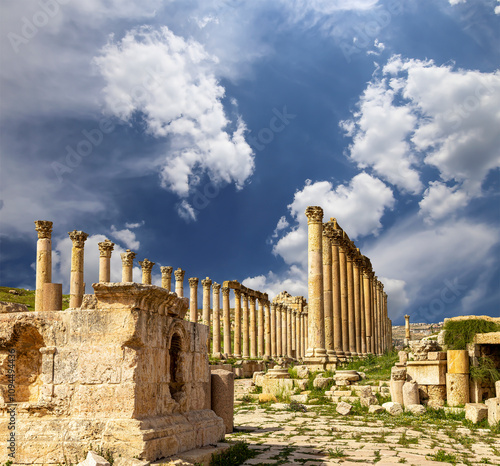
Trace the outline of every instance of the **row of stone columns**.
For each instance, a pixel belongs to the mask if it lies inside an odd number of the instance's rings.
[[[308,221],[308,270],[309,328],[310,338],[305,356],[311,364],[324,365],[329,361],[370,354],[381,354],[392,346],[389,329],[393,327],[387,314],[387,296],[383,289],[383,285],[375,276],[369,259],[362,255],[333,217],[329,222],[323,223],[323,210],[317,206],[310,206],[305,210]]]

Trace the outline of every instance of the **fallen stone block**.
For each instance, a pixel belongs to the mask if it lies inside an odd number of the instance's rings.
[[[377,414],[381,414],[381,413],[385,412],[385,410],[382,406],[378,405],[370,405],[369,408],[369,413]]]
[[[259,403],[276,402],[277,402],[277,399],[275,395],[267,393],[261,393],[263,394],[259,394],[259,400],[258,398]]]
[[[299,403],[306,403],[308,399],[308,395],[306,394],[302,395],[302,394],[298,395],[293,395],[290,397],[291,401],[295,401]]]
[[[295,366],[295,368],[297,372],[297,376],[301,379],[307,379],[309,375],[310,371],[308,367],[304,365],[299,365],[301,366]]]
[[[349,414],[350,413],[352,409],[352,405],[349,404],[345,402],[342,401],[337,404],[336,411],[340,414],[344,416]]]
[[[327,378],[320,376],[319,376],[314,379],[313,384],[314,388],[323,389],[325,388],[333,382],[333,378],[327,377]]]
[[[490,426],[492,426],[496,424],[500,421],[500,397],[496,397],[498,398],[492,398],[488,399],[485,403],[488,408],[488,422]]]
[[[394,416],[399,415],[403,413],[403,409],[401,404],[396,402],[387,402],[382,405],[383,408],[390,414]]]
[[[475,424],[488,417],[488,408],[485,404],[479,403],[466,403],[465,406],[465,417],[469,420]]]
[[[378,400],[375,396],[371,395],[372,396],[362,397],[360,399],[361,406],[368,407],[372,405],[378,405]]]
[[[423,405],[419,404],[411,404],[406,406],[405,407],[406,411],[408,411],[415,415],[420,415],[425,414],[426,410],[426,409]]]
[[[110,464],[107,460],[100,456],[96,453],[92,451],[89,451],[85,460],[77,465],[78,466],[110,466]]]

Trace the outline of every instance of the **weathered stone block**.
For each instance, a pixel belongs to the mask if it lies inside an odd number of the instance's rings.
[[[469,420],[475,424],[488,417],[488,408],[485,404],[479,403],[465,403],[465,417]]]
[[[423,405],[417,404],[411,404],[407,406],[405,406],[405,409],[413,414],[418,415],[420,415],[425,414],[426,410],[426,409]]]
[[[342,401],[337,404],[336,410],[339,414],[344,415],[344,416],[349,414],[350,413],[352,409],[352,405],[349,404],[345,402]]]
[[[234,376],[233,372],[222,370],[214,370],[211,375],[211,408],[217,415],[223,419],[226,429],[226,434],[233,432],[234,406]]]
[[[299,394],[301,395],[293,395],[289,398],[293,401],[295,401],[299,403],[306,403],[308,400],[308,395],[304,394]]]
[[[500,397],[500,380],[498,381],[495,382],[496,397]]]
[[[469,374],[469,355],[467,350],[448,350],[447,355],[447,372],[451,374]]]
[[[360,398],[360,402],[362,406],[368,407],[372,405],[377,405],[378,403],[378,399],[374,396],[373,395],[366,397],[362,397]]]
[[[329,377],[327,378],[323,377],[319,374],[314,380],[312,385],[316,388],[320,389],[324,389],[326,388],[333,383],[333,378]]]
[[[403,409],[401,404],[394,402],[387,402],[389,403],[384,403],[382,406],[388,413],[394,416],[398,415],[403,413]]]
[[[498,398],[492,398],[488,399],[485,403],[488,409],[488,422],[490,426],[492,426],[500,422],[500,397],[496,397]]]
[[[407,364],[407,371],[408,379],[416,381],[420,385],[446,385],[446,372],[447,362],[442,360],[432,361],[422,360],[424,361],[409,361]]]
[[[420,404],[419,394],[418,383],[412,380],[413,381],[407,381],[403,386],[403,406],[416,405]]]
[[[469,374],[453,374],[447,373],[446,378],[447,402],[448,406],[454,407],[464,405],[469,402]]]
[[[370,405],[369,408],[369,413],[377,414],[381,414],[381,413],[385,412],[385,410],[382,406],[378,405]]]
[[[429,361],[446,360],[447,358],[447,353],[443,351],[437,351],[435,352],[430,352],[427,354],[427,358]]]

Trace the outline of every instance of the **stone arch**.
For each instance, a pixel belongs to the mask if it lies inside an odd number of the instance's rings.
[[[41,376],[42,372],[42,355],[39,349],[45,346],[43,338],[38,329],[33,324],[19,323],[14,325],[10,338],[0,348],[0,392],[3,397],[5,402],[11,402],[13,397],[15,402],[26,402],[35,403],[38,401],[42,384]],[[9,375],[13,372],[14,378],[9,380]]]

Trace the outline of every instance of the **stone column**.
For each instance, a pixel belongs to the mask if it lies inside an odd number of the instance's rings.
[[[213,340],[212,353],[214,357],[221,358],[221,343],[220,326],[221,328],[220,319],[220,293],[221,285],[215,282],[212,284],[213,300]]]
[[[242,308],[243,322],[242,326],[243,334],[242,338],[243,340],[243,359],[250,359],[250,342],[249,319],[249,298],[246,293],[242,292]]]
[[[326,350],[329,357],[334,357],[333,317],[332,272],[332,246],[333,228],[331,223],[325,223],[323,226],[323,243],[322,247],[323,251],[323,289],[324,311],[325,345]]]
[[[354,304],[354,300],[353,255],[353,248],[351,243],[348,248],[346,257],[347,265],[347,280],[348,302],[348,317],[349,339],[349,350],[351,357],[355,357],[358,355],[356,349],[356,333],[355,328],[356,328]]]
[[[366,336],[366,348],[367,354],[372,354],[372,331],[371,308],[371,297],[370,276],[369,263],[363,255],[364,268],[363,266],[363,277],[364,309],[365,316]]]
[[[392,325],[391,321],[388,316],[387,301],[387,293],[384,292],[384,303],[385,313],[387,317],[388,332],[387,337],[387,348],[388,350],[392,350]]]
[[[377,276],[374,275],[372,281],[372,290],[373,308],[372,312],[374,325],[373,326],[374,333],[373,331],[374,347],[374,354],[379,355],[379,332],[378,309],[378,303],[377,280],[378,282]]]
[[[342,315],[340,269],[339,249],[341,242],[341,232],[338,230],[334,230],[333,233],[331,245],[332,251],[332,301],[333,323],[333,347],[335,356],[342,359],[344,356],[342,338]],[[335,223],[335,219],[330,219]]]
[[[183,281],[185,273],[185,271],[179,268],[174,272],[175,282],[175,291],[178,297],[182,298],[184,295]]]
[[[147,258],[142,261],[139,262],[140,267],[141,265],[142,271],[142,284],[152,285],[151,284],[151,273],[152,269],[155,264],[156,263],[149,261]]]
[[[361,333],[361,352],[364,357],[367,353],[366,325],[365,302],[364,290],[363,265],[364,263],[360,254],[358,260],[358,279],[359,283],[360,305]]]
[[[99,264],[99,282],[110,282],[110,261],[112,252],[114,248],[114,243],[107,239],[104,241],[98,243],[99,251],[100,255]]]
[[[356,250],[353,259],[353,282],[354,304],[355,324],[356,346],[356,352],[359,357],[362,353],[362,347],[361,343],[362,339],[361,320],[361,307],[360,284],[360,273],[358,257],[358,250]]]
[[[348,357],[351,355],[349,349],[349,331],[348,308],[348,289],[347,266],[347,261],[345,245],[345,241],[341,240],[339,247],[339,258],[340,280],[341,306],[342,336],[342,349],[344,356]]]
[[[52,256],[51,237],[53,222],[49,221],[38,220],[34,222],[38,236],[37,245],[36,274],[35,310],[36,311],[43,311],[43,283],[51,283],[52,275]]]
[[[234,340],[234,354],[236,358],[242,357],[242,322],[241,299],[241,290],[237,289],[234,289],[235,299],[235,315]]]
[[[133,261],[137,254],[128,249],[123,253],[121,253],[122,267],[122,283],[128,283],[133,282]]]
[[[190,321],[196,323],[198,322],[198,284],[199,280],[196,276],[188,279],[190,290]]]
[[[264,343],[264,298],[261,296],[258,300],[258,337],[257,354],[261,359],[264,355],[265,350]]]
[[[293,358],[292,346],[293,336],[293,317],[292,310],[289,306],[287,309],[287,357],[289,358]]]
[[[223,303],[223,314],[224,348],[224,352],[229,358],[232,354],[231,343],[231,332],[230,309],[230,298],[229,300],[230,289],[227,287],[222,287]]]
[[[405,339],[409,341],[411,340],[410,325],[410,318],[409,314],[404,316],[405,320]]]
[[[273,359],[276,359],[278,355],[277,352],[277,330],[276,305],[277,307],[276,302],[275,304],[274,302],[270,304],[271,320],[271,355]]]
[[[88,236],[88,234],[82,231],[72,230],[74,231],[68,233],[73,244],[72,248],[71,263],[70,294],[70,308],[80,308],[83,299],[83,295],[85,291],[84,278],[84,244]]]
[[[323,208],[316,206],[309,206],[306,210],[306,214],[308,222],[308,312],[309,316],[308,329],[309,342],[306,354],[306,358],[326,358],[324,323],[323,290],[323,259],[322,236],[323,226],[322,222],[323,216]]]
[[[278,357],[282,357],[283,355],[283,340],[282,336],[283,332],[282,323],[282,310],[283,308],[281,304],[277,304],[276,308],[277,314],[276,313],[277,324],[276,322],[277,330],[277,353]]]
[[[170,292],[171,290],[171,277],[173,269],[173,267],[171,266],[162,266],[161,268],[162,282],[162,287],[166,289],[166,290]]]
[[[292,330],[293,334],[292,341],[292,351],[296,360],[299,359],[299,346],[298,335],[299,331],[298,318],[298,314],[297,310],[293,310],[293,326]]]
[[[272,354],[272,347],[271,324],[271,316],[270,303],[267,299],[264,304],[264,348],[264,359],[270,359]]]
[[[250,339],[250,355],[251,359],[257,359],[257,339],[256,304],[256,298],[253,296],[249,296],[249,309],[250,327],[249,331]]]
[[[211,319],[210,316],[210,289],[212,284],[212,280],[208,277],[202,280],[203,294],[203,298],[202,296],[203,302],[202,321],[204,325],[206,325],[210,328]]]
[[[379,280],[377,284],[378,298],[378,302],[379,324],[380,328],[379,333],[379,337],[380,353],[383,354],[385,349],[384,346],[385,321],[385,317],[383,311],[383,285]]]
[[[371,350],[373,354],[376,354],[376,340],[377,336],[376,331],[376,325],[375,312],[376,306],[375,293],[374,286],[375,274],[371,269],[370,274],[370,279],[369,283],[370,289],[370,296],[371,300],[370,307],[371,314],[370,316],[372,325],[371,344]]]

